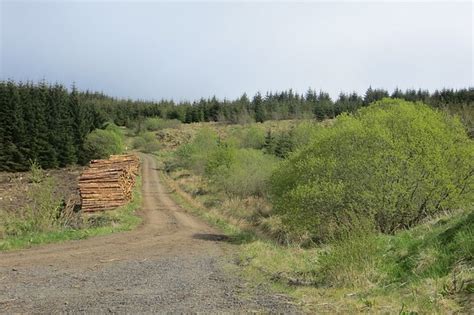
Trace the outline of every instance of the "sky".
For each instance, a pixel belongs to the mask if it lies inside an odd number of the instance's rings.
[[[473,86],[473,3],[469,2],[310,2],[301,3],[278,1],[246,2],[70,1],[18,1],[0,0],[0,80],[8,79],[58,82],[70,87],[74,82],[80,90],[101,91],[111,96],[137,99],[157,100],[161,99],[192,100],[215,95],[220,98],[234,99],[245,92],[252,96],[255,92],[277,91],[291,88],[298,92],[305,92],[309,87],[329,92],[334,98],[341,91],[363,93],[370,86],[392,90],[396,87],[434,90],[438,88],[460,88]]]

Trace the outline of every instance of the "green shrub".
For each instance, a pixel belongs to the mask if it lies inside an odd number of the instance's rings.
[[[43,174],[41,180],[33,183],[28,193],[28,198],[32,201],[26,206],[13,213],[0,213],[1,227],[5,236],[19,236],[31,233],[46,232],[55,229],[60,223],[60,212],[62,205],[62,201],[54,195],[54,190],[55,184],[52,178],[46,177]]]
[[[124,145],[123,136],[114,131],[108,130],[96,129],[89,134],[86,138],[84,144],[84,149],[89,159],[96,159],[107,158],[113,154],[121,154],[124,150]]]
[[[433,110],[422,104],[390,99],[383,99],[360,111],[354,116],[340,115],[333,125],[314,134],[312,142],[294,154],[282,164],[272,177],[272,198],[275,208],[290,231],[296,235],[309,235],[313,240],[324,241],[344,236],[360,227],[376,229],[386,233],[392,233],[399,229],[414,226],[426,218],[441,211],[456,208],[472,199],[474,148],[459,120]]]
[[[308,144],[313,137],[322,127],[314,122],[308,121],[304,121],[286,130],[279,130],[273,131],[269,129],[263,138],[263,142],[262,147],[266,153],[274,155],[281,158],[287,158],[291,152]]]
[[[44,171],[36,160],[30,160],[30,182],[35,183],[39,183],[43,180],[44,176]]]
[[[121,128],[113,123],[108,122],[108,123],[105,124],[105,128],[102,129],[109,131],[110,131],[120,136],[124,135],[123,134],[123,132]]]
[[[181,146],[177,149],[175,155],[177,160],[177,164],[182,167],[193,170],[198,175],[204,175],[208,162],[208,155],[218,147],[218,137],[216,132],[209,128],[201,128],[192,141]]]
[[[261,128],[256,127],[258,126],[248,126],[243,133],[241,140],[241,147],[245,148],[258,149],[262,149],[265,141],[265,131]]]
[[[259,150],[249,149],[227,149],[226,151],[222,150],[217,154],[213,156],[218,158],[209,160],[208,169],[212,169],[211,176],[211,180],[215,186],[224,191],[227,195],[240,197],[257,196],[263,196],[267,194],[268,182],[270,177],[276,165],[276,158],[265,154]]]
[[[226,143],[218,143],[218,145],[210,151],[208,153],[206,158],[207,162],[205,169],[205,174],[209,177],[218,176],[224,170],[229,169],[236,159],[237,148],[231,143],[224,142]]]
[[[291,131],[292,141],[294,149],[300,148],[304,146],[309,144],[310,142],[323,127],[318,123],[314,121],[303,121],[296,125]]]
[[[147,132],[140,135],[134,138],[132,144],[133,148],[142,152],[148,153],[152,153],[157,151],[160,149],[161,145],[157,138],[155,134],[151,132]]]
[[[155,118],[147,118],[144,122],[144,126],[146,130],[151,131],[156,131],[168,128],[177,128],[181,123],[179,120],[175,119],[167,120],[169,119]]]
[[[132,148],[136,150],[143,150],[143,149],[146,145],[146,140],[141,136],[136,136],[138,137],[134,137],[132,143]]]

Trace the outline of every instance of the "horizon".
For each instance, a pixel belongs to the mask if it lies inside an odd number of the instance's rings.
[[[472,14],[473,6],[471,2],[442,3],[286,3],[174,3],[152,2],[131,3],[101,2],[64,2],[2,1],[0,5],[1,26],[1,47],[0,80],[57,82],[69,88],[74,82],[79,90],[97,92],[119,99],[193,101],[201,98],[236,99],[245,93],[250,96],[260,93],[291,90],[304,95],[309,88],[325,91],[334,99],[342,92],[363,95],[369,86],[392,92],[395,88],[433,91],[437,89],[461,89],[473,86],[472,37]]]

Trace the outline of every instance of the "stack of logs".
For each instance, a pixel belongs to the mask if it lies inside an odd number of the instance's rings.
[[[79,187],[82,204],[82,210],[85,212],[90,212],[108,210],[124,205],[130,201],[132,197],[132,191],[135,184],[135,179],[138,174],[139,166],[139,158],[135,155],[113,155],[108,159],[96,160],[92,160],[88,169],[83,172],[79,179]]]

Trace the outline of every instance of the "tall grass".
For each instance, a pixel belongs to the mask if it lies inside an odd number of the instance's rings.
[[[25,207],[17,209],[17,211],[8,213],[4,211],[0,213],[1,224],[4,236],[21,236],[27,234],[45,232],[55,230],[60,225],[61,217],[62,201],[56,195],[54,191],[55,185],[55,181],[50,177],[45,176],[36,163],[32,163],[31,168],[30,177],[32,182],[26,197],[30,201]]]
[[[8,250],[29,247],[33,245],[87,238],[93,236],[102,235],[134,229],[141,222],[141,218],[137,216],[135,212],[141,205],[141,178],[137,177],[137,183],[133,191],[132,201],[126,205],[111,211],[82,217],[80,224],[73,226],[67,224],[68,216],[63,210],[63,202],[54,195],[55,182],[43,174],[40,182],[34,184],[29,193],[30,203],[26,207],[14,212],[0,211],[0,250]]]

